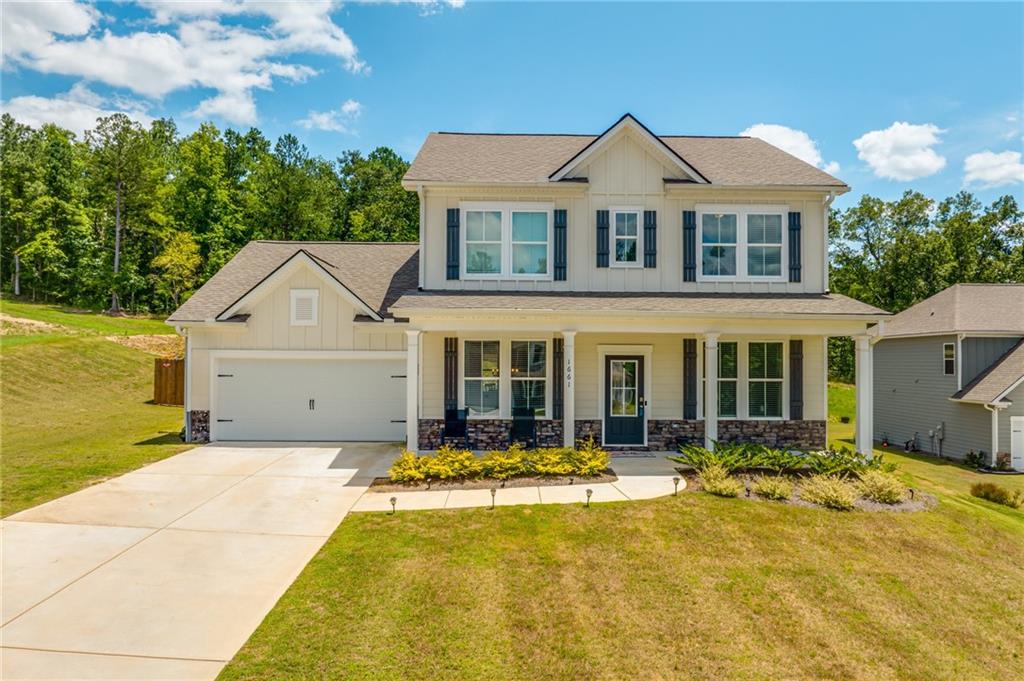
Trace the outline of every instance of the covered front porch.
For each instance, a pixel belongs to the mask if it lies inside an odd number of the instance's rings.
[[[476,316],[453,323],[430,319],[410,320],[420,328],[408,331],[407,380],[407,438],[409,450],[430,451],[440,447],[449,410],[466,410],[468,447],[477,451],[508,447],[514,416],[533,415],[537,446],[570,446],[590,436],[612,452],[675,451],[686,442],[712,448],[715,443],[754,442],[780,448],[819,449],[827,445],[827,337],[858,331],[858,376],[870,377],[871,348],[865,325],[807,320],[724,319],[706,320],[629,319],[611,323],[575,318],[573,328],[552,329],[554,320],[524,315],[499,321]],[[857,450],[870,453],[870,383],[857,381]]]

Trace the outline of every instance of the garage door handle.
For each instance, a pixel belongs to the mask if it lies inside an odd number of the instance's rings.
[[[228,422],[233,422],[233,419],[217,419],[218,424],[219,423]]]
[[[311,410],[315,410],[315,401],[314,399],[310,399],[309,402],[309,409]]]

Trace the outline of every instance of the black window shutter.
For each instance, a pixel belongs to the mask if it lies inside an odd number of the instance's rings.
[[[458,208],[449,208],[447,211],[447,259],[446,278],[449,280],[458,280],[460,272],[459,257],[460,253],[460,237],[459,233],[460,221],[460,212]]]
[[[567,210],[563,209],[556,209],[554,212],[554,281],[565,281],[567,278]]]
[[[458,339],[454,337],[446,337],[444,343],[444,409],[454,409],[458,408]]]
[[[801,213],[797,212],[788,212],[788,218],[789,240],[789,282],[801,282]]]
[[[683,410],[683,419],[697,419],[697,389],[698,381],[697,352],[697,339],[683,339],[683,346],[684,361],[683,368],[684,393]]]
[[[789,419],[794,420],[803,420],[803,375],[802,360],[803,340],[791,340],[789,361],[790,375],[790,410]]]
[[[596,213],[596,266],[599,268],[605,268],[609,267],[609,210],[598,210]]]
[[[651,211],[644,210],[644,268],[655,268],[657,265],[657,234],[656,211],[650,210]]]
[[[696,211],[683,211],[683,282],[696,282]]]
[[[552,343],[553,349],[552,356],[552,419],[563,419],[564,387],[563,381],[564,373],[564,339],[560,338],[554,338]]]

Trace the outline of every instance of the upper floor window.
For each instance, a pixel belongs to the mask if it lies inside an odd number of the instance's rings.
[[[701,262],[700,278],[706,280],[784,280],[783,257],[786,235],[783,225],[787,206],[707,206],[698,206]]]
[[[318,322],[318,307],[319,289],[290,289],[290,322],[292,326],[316,326]]]
[[[639,228],[641,209],[624,208],[622,209],[610,209],[614,237],[613,264],[620,266],[639,266],[640,234]]]
[[[551,277],[549,268],[552,218],[552,206],[544,204],[497,203],[493,204],[463,203],[462,207],[465,227],[463,240],[464,260],[464,273],[467,278],[522,278],[545,279]]]
[[[944,375],[955,375],[956,371],[955,365],[956,359],[955,343],[945,343],[943,346],[943,367]]]

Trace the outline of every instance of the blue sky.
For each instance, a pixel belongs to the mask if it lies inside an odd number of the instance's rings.
[[[245,4],[235,0],[192,2],[149,0],[139,3],[4,3],[2,97],[4,110],[35,124],[50,120],[81,131],[99,113],[122,110],[142,120],[171,115],[186,133],[208,119],[223,127],[259,127],[271,138],[292,131],[315,153],[332,158],[344,149],[389,145],[410,159],[429,130],[598,133],[628,110],[659,134],[756,134],[836,174],[854,188],[839,204],[848,205],[865,192],[891,199],[911,187],[939,199],[966,187],[987,202],[1006,192],[1024,199],[1024,110],[1024,4],[840,4],[499,3],[473,2]]]

